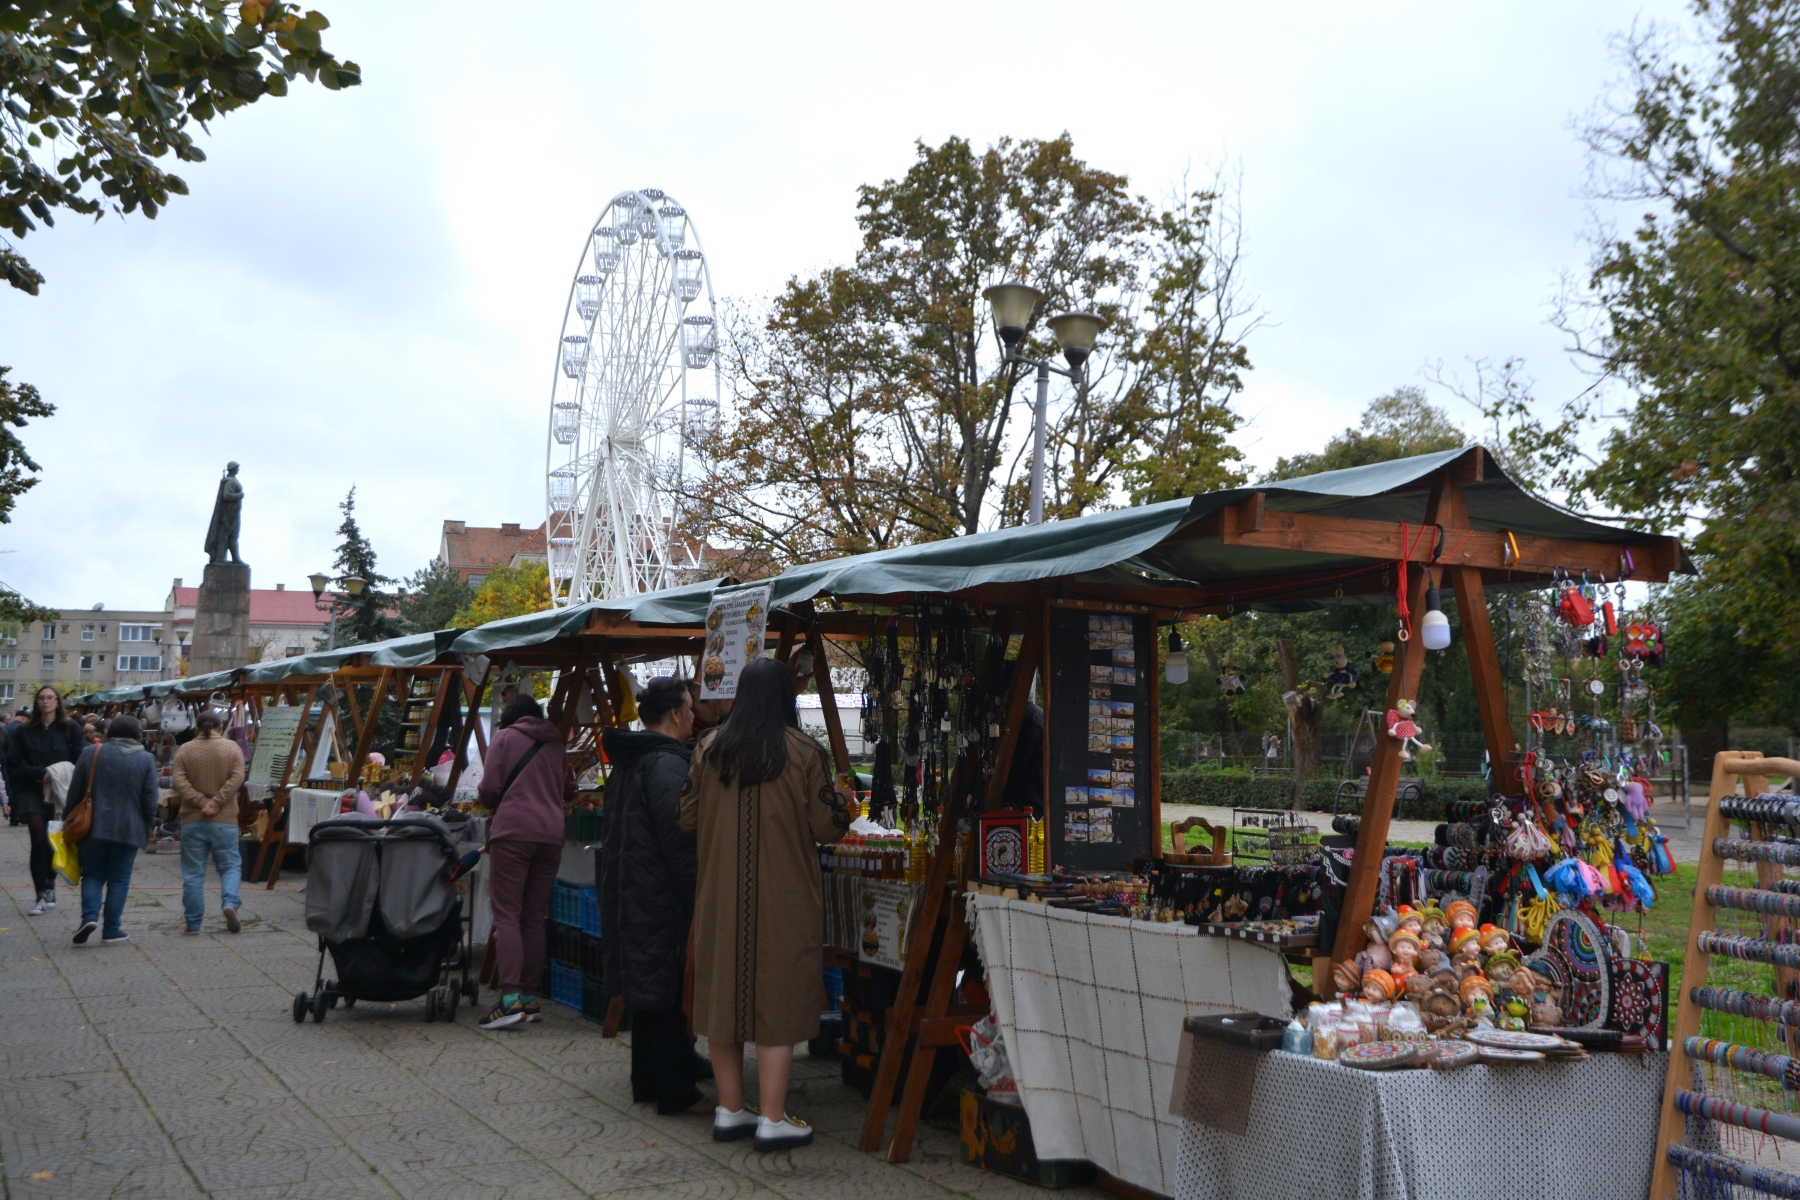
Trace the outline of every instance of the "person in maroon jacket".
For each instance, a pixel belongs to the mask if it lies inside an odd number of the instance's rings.
[[[479,1024],[482,1029],[514,1028],[540,1019],[540,1008],[534,990],[543,976],[547,951],[546,922],[564,840],[564,802],[574,798],[575,784],[568,771],[562,730],[547,719],[530,694],[519,694],[504,706],[499,727],[490,745],[478,794],[479,803],[493,812],[488,831],[489,887],[500,1001]]]

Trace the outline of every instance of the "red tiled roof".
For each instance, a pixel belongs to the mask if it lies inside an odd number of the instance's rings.
[[[258,625],[325,626],[329,620],[329,613],[316,603],[309,589],[303,590],[251,589],[250,594],[250,624]],[[182,587],[174,589],[176,608],[193,608],[197,603],[199,588]]]
[[[458,531],[445,528],[443,539],[449,565],[465,579],[469,571],[484,571],[495,564],[508,565],[520,554],[542,556],[547,552],[544,525],[526,531],[517,524],[504,524],[499,527],[471,527],[465,525]]]

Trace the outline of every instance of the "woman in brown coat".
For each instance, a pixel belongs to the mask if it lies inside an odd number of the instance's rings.
[[[805,1145],[813,1138],[810,1126],[784,1113],[794,1044],[818,1035],[823,899],[816,844],[840,841],[851,821],[848,797],[835,789],[824,753],[798,728],[794,682],[786,666],[758,657],[743,668],[731,717],[698,746],[681,801],[679,825],[698,837],[698,881],[695,912],[694,1028],[708,1039],[719,1095],[712,1136],[721,1142],[753,1135],[761,1153]],[[743,1045],[755,1042],[762,1115],[747,1108],[743,1090]]]

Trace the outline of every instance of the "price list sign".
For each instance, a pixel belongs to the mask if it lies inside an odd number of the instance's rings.
[[[1154,627],[1148,615],[1052,607],[1049,616],[1049,705],[1046,720],[1048,755],[1047,792],[1050,814],[1050,860],[1053,865],[1079,870],[1127,869],[1133,858],[1151,855],[1154,845],[1150,791],[1152,692],[1156,667]]]

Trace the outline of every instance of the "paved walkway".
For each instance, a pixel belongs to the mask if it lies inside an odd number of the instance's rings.
[[[242,934],[224,934],[212,888],[205,936],[182,937],[177,855],[141,855],[126,917],[128,946],[73,948],[80,904],[65,886],[51,915],[33,918],[23,828],[0,827],[0,1194],[10,1200],[221,1197],[235,1199],[392,1197],[546,1200],[586,1196],[641,1199],[690,1197],[898,1198],[1041,1196],[1038,1190],[961,1165],[952,1135],[923,1128],[911,1163],[896,1167],[854,1149],[864,1110],[860,1096],[839,1081],[836,1063],[800,1058],[791,1108],[818,1128],[816,1144],[793,1154],[757,1155],[744,1143],[714,1144],[703,1118],[665,1117],[628,1101],[629,1035],[605,1041],[593,1025],[546,1001],[544,1023],[518,1032],[483,1034],[466,1005],[454,1024],[425,1024],[421,1002],[333,1010],[322,1025],[291,1021],[291,996],[312,985],[317,951],[302,921],[304,875],[287,875],[275,890],[246,889]]]

